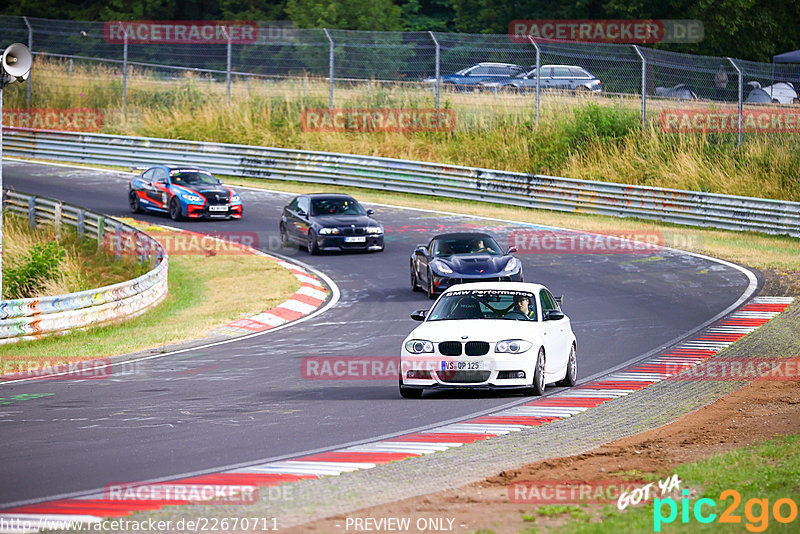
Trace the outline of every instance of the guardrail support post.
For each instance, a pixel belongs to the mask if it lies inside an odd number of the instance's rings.
[[[536,80],[535,103],[535,122],[538,126],[539,123],[540,109],[540,78],[541,54],[540,47],[536,43],[532,36],[533,35],[528,35],[529,39],[531,43],[535,48],[536,52]]]
[[[77,231],[78,237],[82,239],[84,235],[85,231],[85,210],[82,209],[77,212]]]
[[[633,45],[634,50],[640,58],[642,62],[641,73],[641,121],[643,130],[646,126],[646,58],[642,53],[637,45]]]
[[[56,241],[60,241],[61,237],[62,210],[62,203],[59,202],[54,205],[54,232]]]
[[[33,53],[32,41],[33,39],[33,33],[31,25],[30,25],[27,16],[22,16],[24,22],[28,30],[28,49]],[[29,76],[27,80],[26,93],[26,104],[28,110],[31,106],[31,94],[32,80],[29,72]]]
[[[333,109],[334,89],[334,42],[327,28],[323,28],[325,34],[329,41],[329,109]]]
[[[30,228],[36,228],[36,196],[29,198],[28,203],[28,223]]]
[[[98,250],[102,249],[104,244],[105,224],[105,217],[99,216],[97,223],[97,246]]]
[[[432,31],[428,32],[432,39],[435,45],[435,84],[434,88],[435,96],[435,109],[438,111],[440,107],[440,83],[441,79],[440,72],[440,45],[438,41]]]
[[[738,137],[737,146],[740,146],[742,142],[743,132],[743,75],[742,71],[732,58],[727,58],[737,72],[738,74],[738,96],[737,100],[738,126]]]
[[[115,258],[119,258],[121,253],[121,241],[120,228],[119,224],[115,224],[113,228],[114,253]]]

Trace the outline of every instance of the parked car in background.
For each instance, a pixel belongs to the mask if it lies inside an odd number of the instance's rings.
[[[602,84],[601,80],[582,67],[567,65],[542,65],[539,79],[540,89],[548,89],[597,92],[602,91]],[[536,69],[534,65],[510,78],[501,80],[489,80],[480,82],[478,87],[486,89],[495,89],[514,90],[527,92],[535,91],[537,82]]]
[[[441,84],[446,87],[457,88],[473,88],[481,82],[488,82],[508,79],[524,70],[520,65],[505,63],[482,62],[454,73],[441,76]],[[422,80],[427,83],[436,83],[436,77],[430,77]]]
[[[798,93],[794,85],[789,82],[777,82],[772,85],[762,87],[758,81],[751,81],[745,84],[752,88],[745,101],[751,103],[763,103],[788,104],[799,103]]]
[[[692,87],[686,84],[678,84],[671,87],[656,87],[655,91],[657,96],[680,100],[697,100],[698,98],[697,94]]]

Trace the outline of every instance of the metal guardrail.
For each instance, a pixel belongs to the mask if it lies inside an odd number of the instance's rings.
[[[54,200],[29,195],[10,190],[4,192],[6,210],[26,218],[30,224],[51,223],[55,225],[57,234],[63,224],[75,227],[79,235],[97,239],[98,246],[113,250],[117,257],[124,254],[135,255],[141,262],[150,261],[152,269],[135,279],[99,288],[69,294],[38,298],[7,300],[0,301],[0,344],[38,337],[135,317],[161,301],[167,294],[168,268],[168,255],[160,243],[142,231],[115,219]]]
[[[151,138],[7,128],[4,138],[6,154],[13,156],[94,164],[138,167],[167,162],[197,165],[219,174],[339,185],[482,201],[541,209],[652,219],[672,223],[742,231],[755,231],[800,237],[800,203],[793,202],[595,181],[591,181],[405,160],[344,154]]]

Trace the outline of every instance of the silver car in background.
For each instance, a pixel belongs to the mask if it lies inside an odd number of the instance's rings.
[[[540,88],[544,90],[581,91],[602,92],[602,81],[581,66],[561,65],[542,65],[539,80]],[[526,71],[504,80],[479,82],[479,87],[483,89],[491,89],[514,90],[521,92],[535,92],[537,82],[536,65],[529,67]]]

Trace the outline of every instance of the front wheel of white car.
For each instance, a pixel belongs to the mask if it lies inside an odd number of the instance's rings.
[[[558,386],[571,387],[575,385],[577,380],[577,367],[576,348],[574,344],[570,348],[570,353],[568,358],[567,367],[565,378],[557,383]]]
[[[531,387],[526,389],[526,394],[531,395],[540,396],[544,394],[545,386],[545,354],[544,349],[542,346],[538,353]]]

